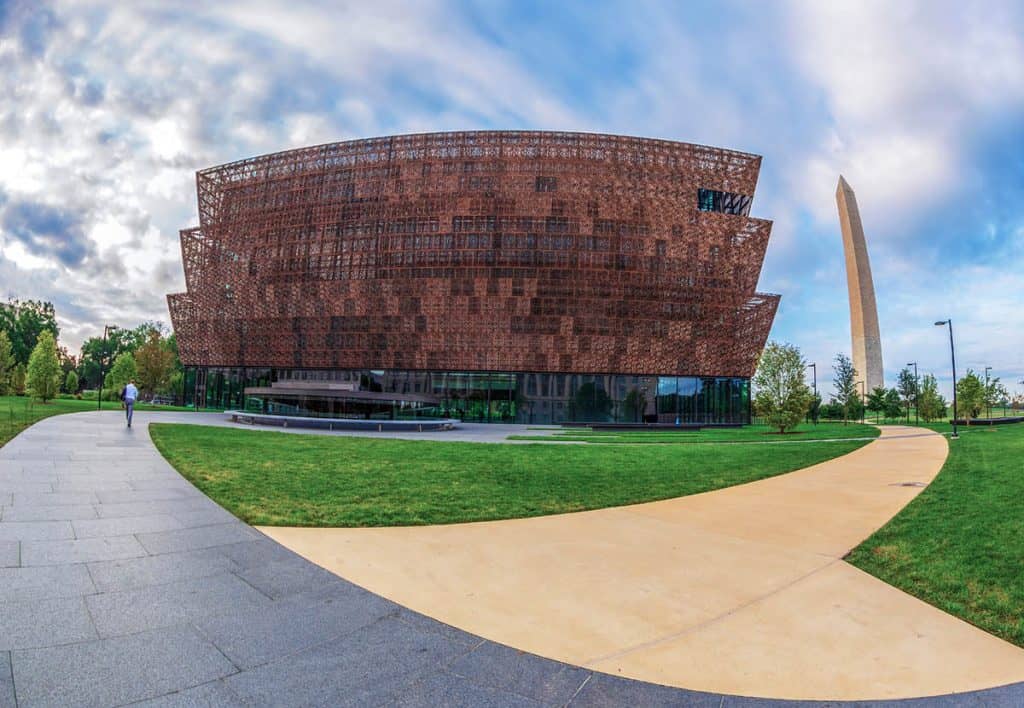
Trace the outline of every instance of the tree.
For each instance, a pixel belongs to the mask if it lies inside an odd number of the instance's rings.
[[[968,426],[971,419],[979,416],[985,405],[985,386],[983,381],[972,369],[968,369],[967,374],[956,383],[957,405],[958,409],[956,414],[967,420]]]
[[[14,388],[12,378],[16,362],[9,337],[6,331],[0,329],[0,395],[9,395],[14,392]]]
[[[56,341],[59,332],[52,303],[32,300],[21,301],[13,299],[5,303],[0,303],[0,329],[6,331],[10,340],[15,360],[20,364],[27,364],[42,332],[48,330]]]
[[[73,394],[78,393],[79,383],[77,374],[73,370],[67,372],[64,385],[66,393]]]
[[[947,406],[943,397],[939,394],[936,380],[934,376],[930,374],[926,374],[921,380],[921,384],[918,399],[918,408],[920,417],[928,423],[945,415]]]
[[[843,354],[837,354],[834,361],[834,373],[833,384],[835,389],[834,400],[843,407],[843,419],[845,424],[852,418],[859,417],[861,409],[861,402],[858,396],[856,377],[858,373],[849,357]]]
[[[984,404],[988,410],[1000,403],[1005,403],[1009,397],[1008,391],[1000,382],[1000,377],[990,378],[985,387],[984,394]]]
[[[123,352],[117,356],[111,369],[106,378],[106,384],[109,391],[108,398],[116,399],[119,395],[122,388],[137,375],[135,358],[130,352]]]
[[[883,405],[884,416],[888,419],[901,417],[902,413],[903,404],[900,392],[895,388],[887,390],[884,398]]]
[[[15,365],[11,375],[11,387],[15,395],[24,395],[26,391],[26,366],[20,363]]]
[[[868,395],[866,405],[867,410],[876,412],[876,423],[877,421],[877,414],[885,411],[886,405],[886,396],[888,392],[886,388],[882,387],[875,387]]]
[[[799,350],[795,345],[770,342],[762,352],[753,381],[755,392],[754,405],[757,415],[765,418],[769,425],[778,429],[780,434],[798,424],[808,412],[813,396],[804,380],[806,364]]]
[[[61,369],[54,337],[50,330],[43,330],[39,335],[37,343],[30,356],[26,376],[26,388],[30,395],[39,399],[44,403],[55,397],[58,393],[61,381]]]
[[[897,390],[899,395],[902,396],[905,402],[907,419],[909,423],[910,406],[913,402],[916,406],[918,393],[918,382],[910,369],[905,367],[899,373],[897,380]]]
[[[170,378],[174,370],[174,353],[168,348],[159,331],[151,328],[146,343],[137,349],[134,355],[141,391],[150,395],[167,390]]]

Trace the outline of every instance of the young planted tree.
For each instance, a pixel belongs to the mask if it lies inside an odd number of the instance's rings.
[[[754,405],[757,415],[765,418],[769,425],[778,429],[780,434],[798,424],[807,413],[814,396],[804,380],[806,364],[798,348],[794,345],[771,342],[763,350],[753,381],[755,392]]]
[[[895,388],[887,390],[883,402],[883,410],[885,419],[896,419],[902,416],[903,402],[900,392]]]
[[[843,354],[837,354],[834,361],[834,374],[833,383],[835,390],[834,401],[843,407],[843,420],[846,425],[850,419],[858,416],[861,409],[861,402],[858,396],[857,383],[857,372],[850,358]]]
[[[74,370],[72,370],[67,372],[64,385],[65,391],[70,394],[74,394],[78,392],[79,382],[78,376]]]
[[[957,414],[966,420],[968,426],[971,419],[979,416],[985,405],[985,385],[983,381],[972,369],[968,369],[967,374],[956,383],[957,404],[958,408]]]
[[[1008,391],[1000,382],[1000,377],[990,378],[985,387],[984,394],[984,405],[989,412],[992,408],[1001,403],[1005,403],[1009,397]]]
[[[45,403],[56,397],[61,384],[62,372],[55,341],[53,334],[48,330],[43,330],[38,337],[36,345],[30,356],[26,374],[26,388],[29,394]]]
[[[916,400],[918,395],[918,383],[914,375],[910,369],[905,367],[899,373],[897,380],[897,387],[898,394],[905,400],[907,420],[909,424],[910,411],[910,407],[912,403],[916,404]]]
[[[116,400],[119,396],[121,391],[130,379],[134,379],[137,375],[136,361],[130,352],[123,352],[117,356],[111,369],[106,378],[106,384],[110,393],[106,394],[108,398]]]
[[[16,395],[25,395],[26,391],[26,365],[18,363],[14,368],[10,377],[12,392]]]
[[[941,417],[945,414],[947,408],[945,399],[939,394],[936,379],[932,374],[927,374],[921,378],[921,384],[918,399],[918,408],[920,417],[926,422],[930,422]]]
[[[886,407],[886,400],[887,390],[883,387],[875,387],[868,395],[866,405],[867,410],[876,412],[876,423],[878,415],[884,412]]]
[[[0,395],[10,395],[14,392],[14,388],[12,379],[16,363],[10,339],[5,331],[0,330]]]
[[[152,329],[149,333],[146,342],[137,349],[134,355],[140,387],[143,393],[152,394],[165,391],[169,384],[170,377],[174,369],[174,353],[168,348],[159,331]]]

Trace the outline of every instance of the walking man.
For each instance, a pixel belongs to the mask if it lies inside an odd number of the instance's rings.
[[[128,382],[123,391],[122,396],[126,411],[127,427],[131,429],[133,412],[135,402],[138,397],[139,393],[133,379]]]

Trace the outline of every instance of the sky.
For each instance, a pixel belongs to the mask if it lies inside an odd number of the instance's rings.
[[[170,322],[164,294],[185,290],[177,230],[198,224],[194,172],[205,167],[294,147],[387,134],[465,129],[541,129],[600,132],[670,139],[754,152],[765,158],[751,215],[775,221],[758,289],[783,294],[770,338],[796,344],[817,367],[820,390],[830,391],[833,356],[850,352],[849,309],[834,189],[841,173],[856,191],[868,241],[879,311],[886,378],[890,386],[907,361],[949,385],[948,336],[933,321],[953,318],[959,373],[991,367],[1013,393],[1024,385],[1024,239],[1024,6],[1019,1],[693,2],[571,2],[313,1],[121,2],[0,0],[0,297],[46,299],[56,304],[63,343],[73,350],[108,323]]]

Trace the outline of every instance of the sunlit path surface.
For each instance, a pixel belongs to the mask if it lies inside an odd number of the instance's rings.
[[[941,435],[890,425],[879,440],[855,452],[797,472],[711,493],[635,506],[522,520],[444,526],[374,529],[264,529],[269,535],[327,568],[385,597],[471,632],[534,653],[613,674],[712,692],[808,699],[853,699],[927,696],[997,686],[1024,679],[1024,651],[913,598],[841,561],[845,554],[902,508],[938,473],[948,451]]]

